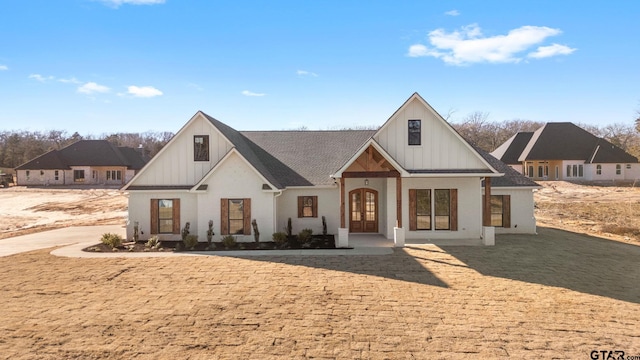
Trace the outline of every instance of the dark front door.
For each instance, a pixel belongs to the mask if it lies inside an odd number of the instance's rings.
[[[349,191],[349,219],[350,217],[349,228],[349,232],[369,232],[378,233],[378,192],[372,189],[361,188]]]

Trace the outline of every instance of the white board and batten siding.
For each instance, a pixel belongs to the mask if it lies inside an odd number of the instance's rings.
[[[339,203],[340,193],[337,186],[334,188],[291,188],[284,191],[281,196],[277,196],[277,215],[278,217],[275,232],[284,232],[289,218],[292,218],[292,229],[293,233],[297,233],[304,229],[312,229],[314,234],[322,234],[322,216],[326,216],[327,228],[329,234],[337,234],[340,223],[340,218]],[[317,196],[317,217],[298,218],[298,196]]]
[[[431,109],[415,97],[401,108],[373,138],[405,169],[486,169],[487,167],[471,149],[459,138],[451,127]],[[408,120],[421,120],[421,145],[408,145]]]
[[[536,221],[534,211],[534,199],[532,195],[532,189],[528,187],[526,188],[517,188],[513,187],[509,188],[493,187],[491,191],[492,195],[510,195],[510,227],[506,228],[502,227],[495,227],[495,234],[536,234]]]
[[[403,226],[406,231],[406,239],[417,242],[426,241],[434,239],[475,239],[479,238],[482,230],[482,192],[480,178],[469,177],[471,178],[434,178],[430,179],[418,178],[403,179],[402,188],[402,194],[403,210],[402,215]],[[442,230],[425,230],[409,231],[409,213],[408,209],[409,199],[409,189],[432,189],[432,213],[434,215],[433,190],[438,189],[457,189],[458,194],[457,211],[458,224],[457,225],[458,231]]]
[[[147,240],[154,234],[151,234],[151,199],[180,199],[180,228],[182,229],[187,221],[189,221],[192,234],[198,228],[196,208],[196,195],[185,191],[130,191],[128,198],[128,221],[126,229],[127,239],[133,239],[134,223],[138,222],[140,232],[140,240]],[[157,234],[160,240],[181,240],[181,234]]]
[[[153,160],[146,167],[131,185],[153,185],[157,186],[168,185],[193,185],[200,181],[232,147],[232,146],[208,120],[198,112],[189,122]],[[209,161],[194,161],[194,135],[209,135]]]
[[[275,207],[274,192],[262,190],[264,180],[249,164],[236,153],[231,153],[204,182],[207,186],[207,191],[198,193],[197,198],[197,233],[201,242],[206,241],[206,234],[209,220],[213,220],[215,236],[213,241],[220,241],[222,237],[221,232],[221,199],[251,199],[251,218],[256,220],[260,234],[260,241],[271,241],[275,222]],[[252,228],[251,235],[235,235],[237,242],[247,242],[254,241]]]

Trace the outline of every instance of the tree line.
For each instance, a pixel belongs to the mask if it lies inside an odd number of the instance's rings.
[[[135,148],[142,147],[148,156],[155,156],[174,134],[170,132],[158,132],[150,131],[142,133],[119,133],[103,134],[99,136],[89,135],[81,135],[77,132],[70,134],[62,130],[51,130],[47,131],[0,131],[0,168],[14,168],[34,158],[52,150],[58,150],[80,140],[106,140],[117,146],[125,146]]]

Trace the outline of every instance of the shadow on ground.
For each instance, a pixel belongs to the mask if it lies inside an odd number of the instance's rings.
[[[447,284],[423,266],[417,259],[403,251],[396,249],[393,254],[387,255],[351,256],[338,255],[334,256],[269,256],[261,257],[253,256],[249,257],[238,257],[249,260],[272,262],[296,266],[302,266],[357,274],[374,276],[403,281],[448,288]]]
[[[442,249],[476,271],[484,275],[504,278],[549,286],[554,286],[589,294],[636,303],[640,303],[640,246],[633,245],[552,228],[538,227],[538,235],[505,235],[497,236],[495,247],[442,247]]]

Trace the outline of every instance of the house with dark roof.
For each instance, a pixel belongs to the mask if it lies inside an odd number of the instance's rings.
[[[209,221],[213,221],[217,240],[230,233],[239,241],[253,241],[251,222],[255,219],[262,235],[261,241],[271,241],[271,234],[283,230],[291,218],[294,233],[307,228],[319,234],[322,230],[322,217],[326,218],[328,233],[337,234],[338,246],[346,246],[350,235],[356,233],[380,234],[401,244],[408,242],[422,243],[437,240],[450,241],[476,239],[492,245],[495,233],[536,233],[532,190],[539,186],[488,154],[470,145],[416,92],[378,130],[310,131],[239,131],[199,110],[168,143],[123,189],[129,196],[127,236],[132,238],[134,223],[147,236],[158,235],[161,240],[179,240],[182,227],[189,221],[193,233],[205,240]]]
[[[17,185],[28,186],[41,185],[107,185],[122,186],[132,179],[135,175],[147,162],[148,158],[139,150],[128,147],[118,147],[105,140],[80,140],[59,150],[52,150],[21,165],[16,168]]]
[[[537,180],[576,180],[592,181],[635,180],[640,178],[640,166],[638,159],[604,139],[596,136],[570,122],[560,122],[558,123],[548,123],[534,132],[519,132],[497,148],[491,154],[527,177]]]

